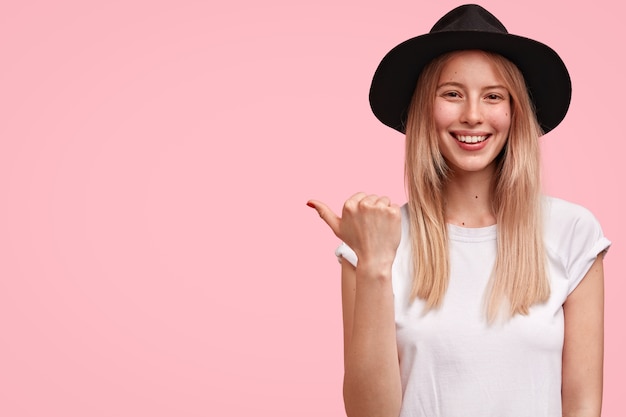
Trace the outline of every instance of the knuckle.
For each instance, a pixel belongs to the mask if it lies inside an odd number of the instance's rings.
[[[359,201],[360,205],[365,206],[370,206],[374,205],[378,198],[377,195],[372,194],[366,196],[362,199]]]
[[[344,211],[353,212],[354,210],[357,206],[357,202],[352,199],[348,199],[344,204],[344,208],[343,206]]]

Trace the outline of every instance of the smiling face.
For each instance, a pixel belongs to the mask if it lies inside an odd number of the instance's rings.
[[[495,68],[494,64],[482,51],[460,51],[453,54],[445,64],[438,80],[433,112],[435,126],[438,136],[439,149],[449,168],[457,174],[465,172],[476,172],[494,169],[496,158],[506,144],[511,124],[511,101],[509,92]]]

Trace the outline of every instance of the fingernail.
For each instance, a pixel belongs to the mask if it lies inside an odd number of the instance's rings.
[[[308,202],[305,204],[310,207],[316,209],[316,207],[312,202]]]

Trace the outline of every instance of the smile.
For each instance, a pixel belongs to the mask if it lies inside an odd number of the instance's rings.
[[[488,135],[477,136],[461,135],[454,135],[455,139],[461,142],[466,143],[479,143],[484,141],[490,136]]]

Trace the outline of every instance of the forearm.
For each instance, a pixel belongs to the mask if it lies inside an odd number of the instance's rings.
[[[393,294],[391,283],[391,267],[380,269],[361,265],[357,270],[352,332],[345,354],[344,400],[348,417],[364,417],[368,416],[387,417],[398,417],[402,398],[395,328]]]

